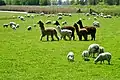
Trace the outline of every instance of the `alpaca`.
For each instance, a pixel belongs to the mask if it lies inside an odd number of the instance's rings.
[[[96,28],[92,26],[91,27],[87,26],[83,27],[82,21],[80,20],[76,23],[79,24],[80,28],[80,29],[84,28],[88,31],[87,34],[90,35],[91,35],[91,40],[95,39],[93,40],[95,40]]]
[[[87,41],[87,30],[85,28],[79,29],[77,23],[74,23],[74,26],[76,30],[76,32],[78,36],[79,40],[82,40],[82,36],[83,36],[85,41]]]
[[[58,38],[56,29],[53,28],[49,29],[45,29],[44,25],[45,24],[41,21],[38,22],[40,28],[41,28],[42,35],[40,40],[42,40],[43,37],[47,35],[47,41],[49,41],[49,36],[50,34],[53,42],[54,40],[53,36],[55,35],[55,36],[58,40],[59,42],[59,36]]]
[[[71,26],[63,26],[65,27],[61,27],[61,29],[67,29],[72,31],[71,39],[72,37],[74,41],[75,37],[75,34],[74,36],[75,28]],[[53,24],[57,26],[61,24],[57,21]]]
[[[72,31],[67,29],[61,29],[59,25],[56,27],[59,32],[61,35],[61,40],[63,37],[65,41],[66,39],[67,41],[66,36],[70,39],[68,40],[71,40]]]

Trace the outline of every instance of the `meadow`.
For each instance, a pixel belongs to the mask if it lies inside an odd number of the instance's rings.
[[[120,80],[120,50],[120,27],[119,25],[120,17],[114,17],[110,19],[101,18],[97,18],[100,23],[101,28],[97,28],[96,39],[95,41],[83,41],[79,41],[77,36],[75,32],[76,39],[75,41],[71,40],[72,41],[66,41],[62,40],[58,41],[46,41],[46,37],[44,37],[43,41],[40,41],[40,37],[41,33],[38,24],[37,27],[32,27],[32,30],[30,31],[27,30],[27,27],[37,23],[37,21],[41,20],[44,22],[47,20],[56,20],[57,16],[53,17],[41,16],[36,16],[34,19],[30,18],[26,18],[26,21],[22,21],[17,18],[16,19],[12,19],[9,17],[23,15],[23,16],[26,14],[5,13],[0,13],[0,80]],[[101,63],[94,64],[94,59],[90,58],[90,61],[84,61],[81,56],[82,51],[87,49],[90,44],[93,44],[91,43],[96,43],[104,47],[106,52],[110,52],[112,54],[111,65],[108,65],[106,61],[104,64],[99,64]],[[90,16],[92,20],[88,20],[88,17],[87,17],[82,14],[79,14],[75,13],[71,15],[73,16],[72,17],[64,16],[62,20],[59,20],[60,23],[65,20],[69,23],[66,25],[72,25],[76,22],[81,18],[84,18],[83,23],[85,25],[92,25],[93,20],[94,22],[93,16]],[[12,21],[13,21],[20,24],[20,28],[16,29],[18,30],[13,30],[9,27],[10,28],[3,28],[3,24],[11,22]],[[75,55],[75,61],[73,62],[69,62],[66,58],[67,54],[71,51],[73,51]],[[45,24],[45,27],[55,27],[55,25],[50,24],[52,25]],[[89,40],[90,40],[90,36],[89,35]]]

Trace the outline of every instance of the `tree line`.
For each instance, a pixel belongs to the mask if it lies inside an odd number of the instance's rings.
[[[111,5],[120,5],[120,0],[67,0],[63,2],[61,1],[63,0],[0,0],[0,5],[80,5],[78,4],[83,5],[99,5],[97,4],[104,5],[102,4]]]

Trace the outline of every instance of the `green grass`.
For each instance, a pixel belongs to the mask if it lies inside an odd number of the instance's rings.
[[[36,26],[38,27],[33,27],[31,31],[27,31],[27,26],[31,25],[31,26],[38,21],[41,20],[45,22],[48,18],[44,16],[39,16],[34,18],[34,20],[28,18],[27,17],[25,22],[23,22],[17,19],[14,19],[0,20],[0,80],[120,80],[120,52],[119,54],[120,48],[120,36],[120,31],[119,24],[120,18],[113,17],[112,19],[108,19],[98,18],[98,20],[100,23],[101,27],[97,28],[96,41],[79,41],[76,35],[76,41],[63,41],[65,40],[55,41],[51,42],[51,41],[46,42],[46,36],[41,42],[39,39],[41,34],[38,25]],[[111,65],[107,65],[107,61],[103,64],[97,63],[99,64],[94,64],[94,61],[91,57],[89,62],[84,62],[81,56],[82,51],[87,49],[90,44],[93,44],[91,43],[96,43],[101,45],[101,46],[105,47],[105,51],[112,53],[112,56]],[[84,18],[83,23],[85,25],[92,25],[93,19],[87,21],[87,17],[83,16],[83,14],[73,14],[73,16],[71,17],[64,17],[60,22],[65,21],[63,20],[69,21],[67,25],[71,25],[75,22],[80,18]],[[20,28],[15,31],[10,28],[4,28],[1,26],[5,23],[9,23],[11,21],[15,21],[15,22],[20,24]],[[73,51],[75,55],[75,62],[68,62],[66,58],[66,54],[67,55],[69,51]],[[7,16],[15,15],[16,16],[21,15],[25,15],[23,14],[1,13],[0,13],[0,14],[3,18]],[[57,17],[51,17],[48,19],[52,20],[56,20]],[[56,27],[53,25],[46,25],[45,23],[45,27]]]

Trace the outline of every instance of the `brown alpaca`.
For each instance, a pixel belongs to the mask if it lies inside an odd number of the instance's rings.
[[[76,24],[78,23],[74,23],[74,26],[76,30],[76,32],[78,36],[79,40],[82,40],[82,36],[83,36],[85,41],[87,41],[87,30],[85,28],[79,29],[78,25]]]
[[[83,27],[82,21],[80,20],[76,23],[79,24],[80,28],[80,29],[84,28],[88,31],[87,34],[90,35],[91,35],[91,40],[95,39],[93,40],[95,40],[96,28],[92,26],[87,26]]]
[[[61,27],[61,29],[67,29],[72,31],[71,39],[72,37],[74,41],[75,38],[74,33],[75,32],[75,28],[71,26],[63,26],[65,27]],[[57,26],[60,25],[58,21],[57,21],[53,24]]]
[[[38,22],[40,28],[41,28],[42,35],[40,39],[41,41],[43,37],[47,35],[47,41],[49,41],[49,35],[51,35],[52,40],[50,41],[54,41],[53,35],[54,36],[55,34],[55,36],[58,40],[59,42],[59,36],[58,38],[56,29],[53,28],[49,29],[45,29],[44,25],[45,24],[41,21]]]

